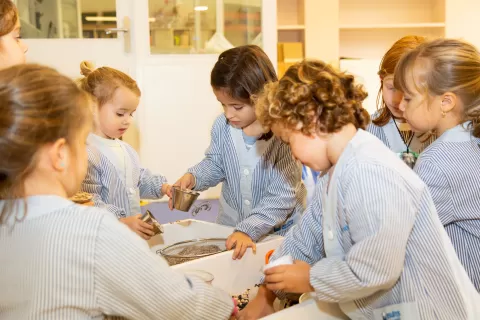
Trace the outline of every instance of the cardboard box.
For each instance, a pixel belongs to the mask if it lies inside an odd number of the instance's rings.
[[[279,79],[283,76],[288,69],[289,68],[293,65],[297,63],[295,62],[290,63],[284,62],[278,62],[278,75]]]
[[[299,42],[285,42],[283,43],[279,43],[277,47],[279,49],[278,52],[279,61],[286,62],[296,62],[301,61],[304,57],[304,52],[303,43]]]

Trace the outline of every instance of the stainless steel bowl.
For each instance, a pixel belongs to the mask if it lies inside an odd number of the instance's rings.
[[[153,230],[155,234],[156,235],[164,232],[162,225],[153,217],[152,213],[148,210],[147,209],[145,213],[141,218],[141,220],[153,226]]]
[[[193,204],[197,199],[199,195],[199,193],[198,192],[186,189],[182,189],[176,186],[172,188],[173,190],[172,194],[173,208],[180,211],[188,212],[192,206]]]

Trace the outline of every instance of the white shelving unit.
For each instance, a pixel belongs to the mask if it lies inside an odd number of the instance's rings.
[[[445,35],[445,0],[339,0],[339,57],[344,57],[364,59],[380,59],[392,44],[401,37],[408,35],[419,35],[431,38],[441,37]]]
[[[277,22],[278,42],[300,42],[304,43],[305,39],[305,28],[304,5],[304,0],[277,0]]]

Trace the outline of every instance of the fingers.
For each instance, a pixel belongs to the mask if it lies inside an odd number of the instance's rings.
[[[271,284],[267,283],[266,285],[267,289],[271,290],[272,291],[284,291],[285,289],[285,283],[283,282],[279,282],[277,283],[273,283]]]
[[[169,209],[172,210],[173,210],[173,200],[171,197],[168,202]]]
[[[267,276],[279,273],[284,273],[287,269],[288,265],[282,265],[274,267],[265,270],[264,274]]]
[[[246,248],[245,243],[238,243],[237,241],[233,255],[233,258],[234,260],[239,259],[242,257],[245,252]]]
[[[233,236],[234,235],[231,235],[227,238],[226,242],[226,246],[227,250],[231,250],[236,243],[236,241]]]

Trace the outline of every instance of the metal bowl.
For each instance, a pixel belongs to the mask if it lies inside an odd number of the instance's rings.
[[[163,256],[171,266],[182,263],[205,257],[226,251],[226,238],[209,238],[207,239],[198,239],[178,242],[156,251],[157,253]],[[216,249],[217,250],[212,250],[212,245]]]
[[[154,235],[156,235],[164,232],[163,228],[159,222],[153,217],[152,213],[148,210],[147,209],[145,213],[141,218],[141,220],[153,226]]]
[[[174,186],[172,194],[173,208],[180,211],[188,212],[192,206],[193,204],[197,199],[199,195],[199,193],[198,192],[186,189],[182,189],[178,187]]]

